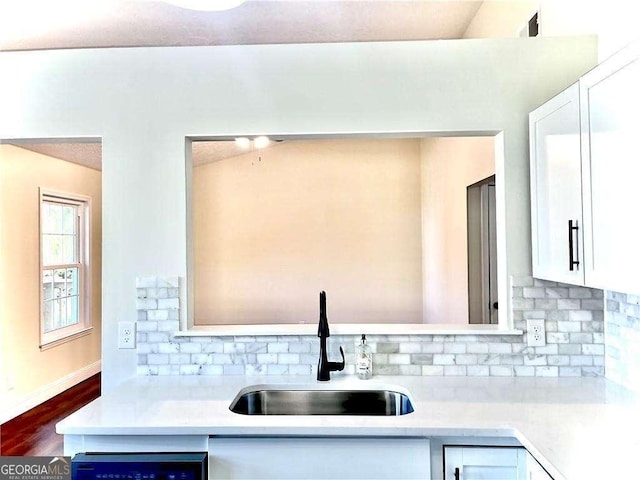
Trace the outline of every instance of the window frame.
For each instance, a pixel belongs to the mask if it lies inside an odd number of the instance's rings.
[[[39,315],[40,349],[44,350],[91,333],[92,328],[91,309],[91,273],[90,250],[92,232],[91,231],[91,197],[79,194],[63,192],[39,187],[38,219],[39,257]],[[76,241],[77,255],[76,262],[57,266],[58,267],[78,268],[78,323],[45,332],[44,317],[44,297],[43,274],[45,270],[52,270],[50,265],[44,266],[43,243],[43,206],[46,202],[71,205],[78,207],[78,216],[76,220],[78,228]]]

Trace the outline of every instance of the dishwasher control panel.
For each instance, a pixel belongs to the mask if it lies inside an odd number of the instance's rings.
[[[193,453],[87,453],[77,454],[72,460],[72,480],[207,480],[207,452],[195,452]]]

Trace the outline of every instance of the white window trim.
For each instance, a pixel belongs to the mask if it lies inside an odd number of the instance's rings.
[[[38,215],[39,257],[39,315],[40,349],[45,350],[91,333],[92,328],[91,307],[91,300],[92,296],[90,250],[92,234],[91,226],[92,204],[91,197],[83,195],[58,191],[39,187]],[[44,332],[43,309],[43,286],[42,282],[43,262],[42,227],[42,206],[44,200],[51,200],[59,203],[82,204],[84,212],[82,216],[82,223],[80,227],[85,234],[80,236],[79,252],[80,268],[79,282],[83,293],[80,298],[79,315],[80,323],[48,332]]]

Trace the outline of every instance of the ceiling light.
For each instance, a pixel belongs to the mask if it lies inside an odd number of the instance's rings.
[[[254,143],[255,147],[259,149],[264,148],[268,146],[270,142],[268,137],[264,136],[259,136],[254,139]]]
[[[235,142],[238,147],[244,149],[249,149],[251,146],[251,141],[249,138],[245,137],[237,137],[239,138],[235,138]]]
[[[164,2],[181,8],[202,11],[220,11],[229,10],[239,6],[246,1],[244,0],[164,0]]]

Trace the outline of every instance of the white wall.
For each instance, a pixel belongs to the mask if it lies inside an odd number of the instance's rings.
[[[136,351],[116,350],[117,320],[135,319],[135,277],[148,274],[185,276],[187,245],[185,202],[185,135],[418,131],[504,131],[504,165],[497,165],[497,181],[505,186],[496,193],[502,202],[506,224],[498,223],[498,234],[506,238],[506,249],[498,259],[503,279],[512,274],[521,275],[530,273],[530,251],[527,113],[573,82],[597,63],[593,38],[542,39],[209,47],[150,48],[8,52],[0,53],[0,138],[102,136],[103,144],[103,384],[105,391],[135,373]],[[508,305],[505,284],[500,304]]]
[[[425,139],[421,141],[422,211],[423,235],[422,239],[423,293],[423,313],[425,323],[469,323],[467,232],[467,187],[493,175],[495,170],[494,137],[453,137]]]
[[[636,0],[541,0],[540,11],[540,34],[545,36],[576,35],[592,34],[598,36],[598,56],[600,62],[604,60],[634,40],[640,38],[638,31],[638,19],[640,15],[640,3]]]

